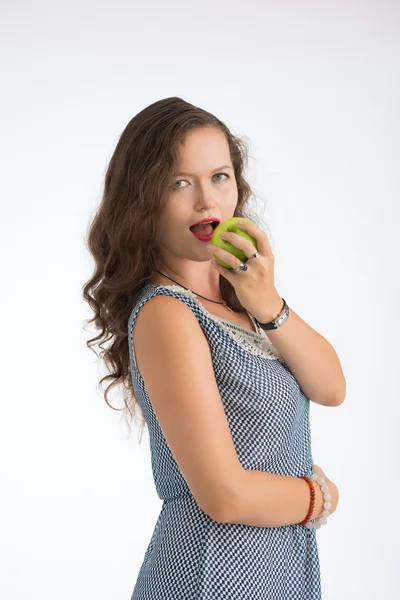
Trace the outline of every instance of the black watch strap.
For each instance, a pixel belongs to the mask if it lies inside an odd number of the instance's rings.
[[[282,298],[284,305],[281,311],[274,321],[262,324],[258,320],[257,322],[262,329],[267,330],[271,330],[276,329],[282,326],[287,319],[289,315],[289,308],[284,298]]]

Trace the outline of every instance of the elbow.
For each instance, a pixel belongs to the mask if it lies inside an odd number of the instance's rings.
[[[246,487],[242,487],[241,489],[231,490],[229,495],[225,496],[224,500],[220,501],[213,513],[213,519],[219,523],[225,523],[236,524],[242,522],[241,518],[243,515],[243,505],[245,501]]]
[[[222,524],[230,523],[234,523],[235,521],[232,516],[232,512],[231,512],[227,510],[223,507],[222,506],[219,510],[215,511],[213,511],[213,513],[208,515],[216,522]]]
[[[338,394],[333,397],[331,397],[329,401],[326,405],[326,406],[335,407],[339,406],[343,403],[345,399],[345,395],[341,394]]]
[[[329,395],[329,399],[327,403],[326,401],[326,406],[330,406],[335,407],[340,406],[344,402],[346,395],[346,382],[344,378],[343,379],[342,383],[339,389],[336,389],[334,393],[332,391]]]
[[[332,406],[340,406],[344,401],[346,397],[346,382],[344,382],[344,386],[342,390],[335,395]]]
[[[231,522],[232,514],[232,509],[228,501],[224,501],[220,499],[214,502],[213,506],[208,506],[202,509],[212,520],[218,523],[227,523]]]
[[[237,522],[236,519],[240,494],[237,489],[235,491],[230,485],[229,489],[218,490],[220,491],[213,496],[211,504],[210,501],[207,506],[203,510],[210,518],[219,523],[233,523]]]
[[[220,511],[212,511],[214,512],[209,512],[207,513],[210,518],[214,521],[221,524],[223,523],[227,523],[228,522],[224,513]]]
[[[345,399],[345,396],[341,395],[341,396],[336,397],[333,403],[332,402],[332,406],[336,407],[342,405]]]

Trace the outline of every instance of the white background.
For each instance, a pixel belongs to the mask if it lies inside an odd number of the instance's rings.
[[[264,208],[275,258],[276,288],[301,317],[332,343],[341,360],[347,382],[347,400],[338,408],[328,408],[311,403],[313,458],[339,486],[339,508],[318,535],[324,600],[394,600],[399,595],[399,525],[396,486],[399,470],[399,273],[400,5],[393,1],[280,2],[264,1],[168,2],[3,2],[1,6],[1,190],[2,376],[0,434],[0,597],[9,600],[129,600],[161,504],[152,481],[147,432],[139,446],[136,428],[129,439],[122,415],[108,408],[96,384],[105,373],[85,344],[91,333],[83,330],[84,320],[92,315],[79,290],[92,274],[92,261],[83,245],[86,228],[101,198],[106,167],[122,130],[135,114],[157,100],[176,95],[209,111],[250,142],[249,181],[266,200]],[[122,399],[114,393],[113,404],[120,408]]]

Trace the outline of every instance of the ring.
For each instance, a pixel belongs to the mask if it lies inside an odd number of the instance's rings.
[[[231,269],[231,272],[235,272],[238,273],[242,271],[246,271],[248,268],[248,267],[245,263],[241,262],[240,262],[239,266]]]
[[[239,266],[231,269],[231,272],[239,273],[240,272],[245,271],[249,268],[248,267],[245,263],[241,262],[240,262]],[[258,251],[250,257],[247,259],[250,260],[259,256],[259,252]]]

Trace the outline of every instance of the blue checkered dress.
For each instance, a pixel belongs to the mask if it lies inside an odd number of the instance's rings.
[[[297,525],[274,527],[262,527],[216,522],[198,506],[171,452],[151,405],[144,381],[137,370],[132,341],[132,333],[139,310],[151,297],[161,294],[176,297],[191,308],[208,340],[217,384],[239,460],[243,468],[297,477],[311,474],[313,464],[309,415],[310,400],[304,395],[295,379],[261,328],[255,333],[240,325],[215,316],[208,312],[192,293],[179,286],[150,284],[144,287],[131,313],[128,323],[130,361],[133,386],[149,431],[152,471],[157,494],[163,503],[137,577],[130,600],[321,600],[320,570],[316,530]],[[252,315],[248,313],[253,323],[258,325]]]

